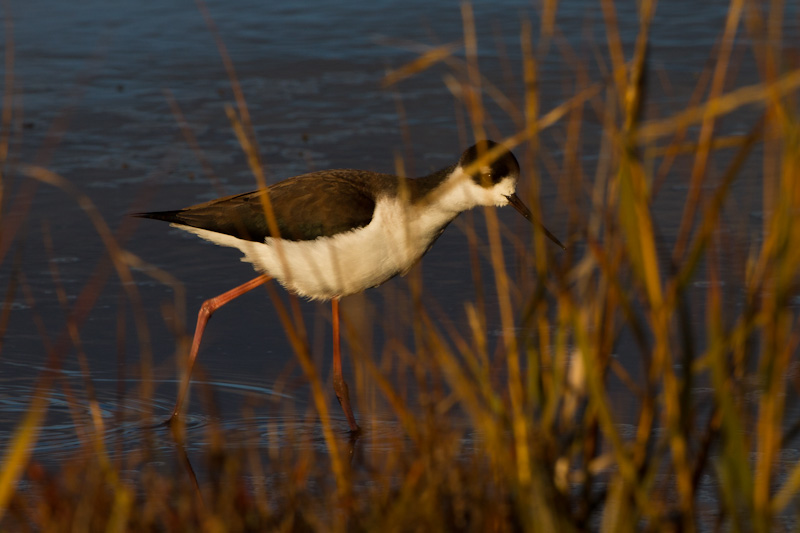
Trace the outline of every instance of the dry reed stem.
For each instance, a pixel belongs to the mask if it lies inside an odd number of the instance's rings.
[[[268,194],[264,168],[256,143],[254,130],[246,102],[231,59],[213,20],[202,0],[197,0],[197,4],[214,38],[226,69],[236,102],[236,110],[231,105],[226,106],[226,112],[239,142],[245,153],[251,171],[256,179],[268,228],[273,235],[279,235],[278,223]],[[303,327],[297,302],[294,297],[292,303],[294,322],[292,323],[284,307],[278,306],[281,319],[299,358],[304,371],[311,382],[314,401],[320,416],[325,440],[330,452],[333,470],[341,496],[345,496],[350,491],[337,442],[333,434],[324,393],[310,357],[305,348],[297,329]],[[276,248],[279,258],[284,264],[284,272],[291,272],[285,263],[286,259],[280,248],[280,239],[276,239]],[[273,296],[272,301],[277,304],[277,298]]]
[[[702,105],[690,107],[674,116],[664,119],[646,122],[638,128],[637,137],[640,142],[645,144],[658,138],[672,134],[677,131],[699,122],[729,114],[743,106],[755,104],[762,104],[771,98],[784,97],[800,87],[800,69],[791,71],[780,77],[775,82],[755,84],[739,88],[707,101]]]
[[[706,115],[702,118],[698,144],[700,144],[693,164],[689,187],[689,192],[684,208],[679,229],[679,235],[673,251],[673,256],[678,262],[682,256],[689,237],[698,205],[701,200],[702,185],[707,175],[707,166],[714,134],[715,120],[712,106],[705,107]],[[708,100],[717,99],[722,93],[728,72],[730,59],[744,4],[743,0],[732,0],[727,15],[725,27],[720,43],[720,48],[711,80],[711,85]]]

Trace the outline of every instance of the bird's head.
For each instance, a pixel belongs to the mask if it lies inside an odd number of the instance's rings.
[[[480,187],[476,196],[480,205],[489,205],[500,206],[511,205],[529,221],[540,226],[548,237],[564,250],[564,245],[538,221],[534,218],[531,212],[518,197],[515,192],[520,173],[520,166],[514,155],[503,145],[490,140],[482,140],[469,148],[462,154],[458,165],[470,178],[474,184]]]

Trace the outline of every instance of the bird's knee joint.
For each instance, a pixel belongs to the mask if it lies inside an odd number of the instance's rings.
[[[346,381],[341,377],[338,376],[334,378],[333,382],[334,386],[334,390],[338,398],[345,398],[349,397],[349,391]]]
[[[204,315],[210,316],[216,309],[215,303],[212,298],[203,302],[200,309],[199,314]]]

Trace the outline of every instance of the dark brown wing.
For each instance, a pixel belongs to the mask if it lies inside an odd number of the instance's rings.
[[[324,236],[331,236],[367,225],[371,221],[375,207],[375,198],[367,186],[370,173],[354,170],[330,170],[290,178],[267,188],[276,217],[281,238],[296,241],[311,240]],[[262,243],[270,234],[258,192],[254,191],[221,198],[175,211],[140,213],[135,215],[208,230]]]

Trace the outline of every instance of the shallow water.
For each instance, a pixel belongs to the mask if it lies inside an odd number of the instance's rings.
[[[141,259],[181,280],[186,292],[187,331],[201,302],[254,276],[236,251],[220,249],[158,223],[127,218],[127,212],[177,208],[221,195],[253,189],[255,183],[224,111],[234,98],[216,43],[194,2],[70,3],[35,0],[12,3],[7,14],[13,29],[15,106],[11,162],[4,208],[11,221],[25,203],[26,183],[14,169],[14,163],[40,164],[63,176],[89,197],[112,229],[124,232],[124,246]],[[441,65],[387,90],[380,85],[385,72],[414,59],[421,46],[461,40],[462,26],[459,8],[447,2],[381,0],[368,6],[334,3],[208,2],[208,11],[231,58],[246,98],[270,182],[322,167],[355,167],[392,173],[396,155],[405,157],[408,174],[424,174],[452,163],[462,148],[454,102],[441,77],[448,71]],[[46,360],[47,345],[62,337],[66,313],[59,298],[61,288],[70,309],[105,258],[104,244],[79,204],[62,190],[39,184],[22,227],[0,267],[3,295],[16,268],[24,271],[26,290],[18,289],[3,342],[0,440],[6,440],[24,411]],[[261,292],[244,297],[216,314],[204,338],[195,398],[204,381],[215,397],[212,415],[198,400],[189,404],[189,431],[202,446],[204,429],[212,420],[230,430],[269,427],[268,421],[319,429],[309,413],[308,389],[270,300]],[[80,335],[95,394],[108,427],[105,439],[110,449],[123,445],[142,428],[141,412],[154,421],[169,414],[177,387],[172,312],[172,289],[137,271],[134,283],[146,311],[147,338],[137,336],[133,305],[126,303],[125,287],[111,273],[81,325]],[[672,89],[654,88],[647,112],[656,117],[683,108],[723,26],[727,2],[662,2],[653,30],[652,63],[672,81]],[[526,1],[474,2],[483,75],[512,94],[521,94],[520,18],[538,19]],[[422,269],[426,301],[433,302],[464,332],[468,328],[463,304],[475,296],[466,237],[454,224],[426,257]],[[398,278],[343,305],[364,346],[381,354],[386,323],[407,311],[407,281]],[[562,38],[587,57],[604,44],[602,15],[595,1],[564,2],[557,19]],[[51,393],[50,412],[35,451],[40,459],[61,457],[80,446],[66,393],[58,387]],[[574,72],[555,47],[540,59],[543,110],[549,110],[574,92]],[[665,251],[674,237],[686,186],[685,176],[671,176],[656,206]],[[303,303],[301,307],[322,376],[328,376],[329,311],[326,305]],[[565,232],[566,214],[558,205],[560,176],[544,175],[542,204],[545,223],[557,236]],[[759,225],[758,168],[751,181],[737,185],[746,224]],[[138,364],[148,340],[152,348],[154,397],[144,406],[135,399],[145,369]],[[85,378],[73,349],[61,368],[74,389],[75,404],[86,409],[88,398],[80,384]],[[377,401],[357,407],[363,420],[373,420],[374,435],[395,430]],[[617,7],[624,45],[630,47],[636,36],[634,3]],[[594,171],[598,125],[588,121],[583,137],[588,177]],[[512,134],[514,122],[491,107],[494,137]],[[531,231],[512,210],[501,210],[501,220],[521,236]],[[757,82],[751,59],[743,56],[736,83]],[[750,116],[745,113],[722,122],[727,133],[741,133]],[[197,143],[196,150],[186,140],[173,109],[178,106]],[[543,135],[544,148],[562,146],[549,136],[564,136],[559,126]],[[796,7],[789,6],[785,24],[797,28]],[[490,311],[489,329],[499,336],[500,319]],[[346,426],[331,395],[331,406],[339,430]],[[507,246],[508,265],[519,265],[514,247]],[[125,423],[113,424],[115,414],[124,406]],[[401,337],[412,337],[407,324],[396,326]],[[488,288],[486,305],[492,310],[493,288]],[[242,405],[251,405],[253,416],[243,417]],[[470,219],[480,226],[483,218],[478,212]],[[790,45],[800,32],[786,33]],[[698,280],[698,300],[705,280]]]

